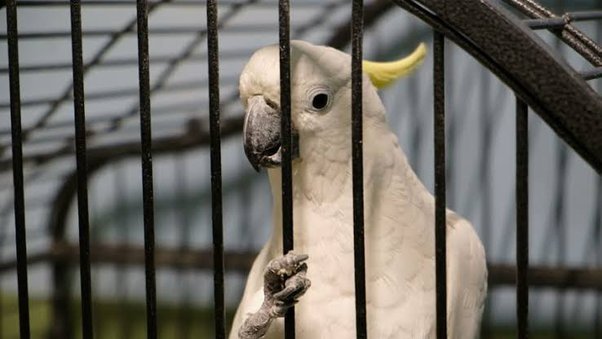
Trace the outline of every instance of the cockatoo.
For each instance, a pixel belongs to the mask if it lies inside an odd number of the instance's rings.
[[[252,266],[241,301],[233,322],[230,339],[283,338],[283,315],[290,306],[296,305],[296,337],[302,339],[355,338],[353,215],[351,161],[351,59],[349,55],[335,49],[299,41],[291,41],[291,112],[295,151],[293,163],[294,251],[282,256],[280,120],[279,47],[274,45],[263,48],[254,53],[240,76],[240,97],[246,112],[243,137],[245,153],[254,168],[267,168],[273,198],[273,232]],[[435,338],[436,324],[434,222],[434,199],[411,168],[386,120],[385,109],[376,91],[418,67],[426,54],[426,48],[422,43],[411,55],[399,61],[387,63],[364,62],[363,101],[363,155],[364,177],[367,315],[369,338]],[[447,314],[449,338],[477,338],[487,288],[487,275],[484,249],[471,224],[449,209],[447,215]]]

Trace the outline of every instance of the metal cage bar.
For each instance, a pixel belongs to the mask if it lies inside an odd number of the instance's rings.
[[[147,0],[137,0],[137,18],[138,40],[140,108],[141,157],[143,196],[144,239],[145,255],[146,306],[147,328],[147,339],[157,339],[156,287],[155,270],[155,245],[154,222],[154,207],[152,157],[151,116],[149,62],[148,23],[148,13],[149,9]]]
[[[528,229],[529,225],[528,218],[528,112],[528,105],[520,99],[517,98],[516,111],[516,216],[517,220],[516,227],[516,260],[517,264],[516,279],[517,324],[518,338],[523,339],[528,338],[529,331],[528,322],[528,267],[529,263],[528,256]]]
[[[222,339],[226,337],[225,324],[224,281],[223,225],[222,210],[222,183],[221,160],[220,121],[219,63],[218,28],[218,9],[216,0],[208,0],[207,5],[207,37],[208,59],[209,94],[210,144],[211,170],[211,195],[213,242],[214,302],[215,322],[215,338]]]
[[[77,205],[79,229],[81,301],[82,321],[82,338],[87,339],[93,339],[92,309],[92,296],[90,262],[90,243],[88,201],[88,186],[86,148],[86,137],[84,91],[82,32],[81,11],[81,0],[73,0],[70,7],[71,13],[72,57],[73,79],[74,113],[76,160],[77,184]]]
[[[281,169],[282,201],[283,253],[285,254],[292,250],[294,246],[293,230],[292,165],[291,104],[291,85],[290,62],[290,4],[288,0],[280,0],[278,9],[279,13],[279,37],[280,93],[281,119],[281,131],[282,141],[281,148],[282,164]],[[292,307],[286,312],[285,319],[285,339],[295,339],[295,324],[294,307]]]
[[[434,92],[434,148],[435,202],[435,234],[436,288],[436,330],[438,339],[443,339],[447,338],[446,275],[446,177],[445,170],[446,168],[445,149],[445,37],[442,32],[434,31],[434,59],[433,70]]]
[[[30,339],[30,326],[28,284],[27,257],[25,213],[23,169],[22,138],[19,69],[18,40],[17,17],[16,0],[6,0],[6,7],[8,42],[8,51],[10,98],[12,146],[12,164],[13,172],[14,194],[15,235],[16,245],[19,315],[19,330],[21,339]]]
[[[352,1],[352,16],[351,33],[352,55],[351,63],[352,81],[352,104],[352,179],[353,201],[353,220],[355,299],[356,327],[356,338],[361,339],[367,338],[365,267],[364,217],[363,158],[363,114],[362,89],[363,85],[362,76],[363,20],[363,0]]]

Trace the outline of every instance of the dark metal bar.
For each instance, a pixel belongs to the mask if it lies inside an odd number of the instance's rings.
[[[435,166],[434,170],[435,180],[435,243],[436,265],[436,319],[437,339],[443,339],[447,338],[446,279],[446,195],[445,152],[445,69],[444,65],[445,61],[445,38],[443,34],[434,30],[434,73],[433,77],[434,85],[434,139],[435,151],[434,162]]]
[[[219,82],[219,61],[217,0],[208,0],[207,5],[207,36],[209,91],[209,107],[210,129],[211,184],[212,200],[211,198],[212,212],[213,250],[214,266],[213,270],[214,276],[214,301],[215,323],[215,338],[222,339],[226,338],[225,325],[224,282],[223,226],[222,215],[222,187],[220,129],[220,105]]]
[[[148,4],[146,0],[137,0],[137,18],[138,40],[139,70],[140,102],[141,148],[143,199],[144,229],[145,255],[146,299],[147,334],[147,339],[157,339],[157,331],[156,296],[155,263],[154,207],[152,158],[151,115],[149,67],[148,32]]]
[[[479,108],[481,112],[481,129],[479,173],[479,190],[481,193],[481,214],[482,240],[487,259],[491,253],[490,249],[491,239],[492,208],[491,200],[492,200],[490,187],[491,181],[491,157],[490,157],[493,140],[493,115],[490,111],[491,104],[491,97],[489,91],[491,86],[490,73],[485,69],[481,69],[480,80],[481,94],[479,102]],[[487,300],[483,315],[482,329],[481,334],[482,338],[487,339],[492,338],[492,321],[493,297],[490,296]]]
[[[582,77],[586,80],[592,80],[597,79],[602,77],[602,67],[597,67],[580,73]]]
[[[93,339],[92,306],[92,297],[90,263],[90,236],[89,229],[87,175],[86,142],[85,110],[84,97],[83,64],[82,29],[81,16],[81,0],[72,0],[71,5],[72,60],[73,70],[74,110],[77,178],[78,214],[79,227],[80,259],[81,302],[82,318],[82,339]]]
[[[530,28],[535,29],[546,29],[563,28],[568,25],[572,22],[578,22],[598,20],[602,19],[602,11],[583,11],[579,12],[575,12],[567,13],[560,17],[553,17],[534,19],[529,19],[524,21]]]
[[[362,71],[363,25],[363,0],[352,1],[351,43],[352,47],[352,61],[351,65],[352,79],[352,169],[353,195],[353,215],[355,291],[356,335],[358,339],[367,338],[365,268],[364,216],[363,168],[363,135],[362,131],[363,121],[362,92]]]
[[[529,263],[528,252],[529,221],[528,204],[528,112],[528,106],[521,99],[517,98],[516,111],[516,215],[517,219],[516,242],[516,257],[517,267],[516,276],[517,293],[516,295],[517,301],[518,339],[524,339],[528,338],[528,300],[529,296],[528,285],[528,267]]]
[[[21,119],[20,91],[19,68],[18,41],[16,0],[6,0],[6,7],[7,28],[8,36],[8,51],[10,98],[11,118],[12,148],[12,160],[14,191],[15,235],[17,263],[18,296],[19,302],[19,326],[21,339],[30,339],[30,333],[28,293],[26,233],[24,195],[23,165]]]
[[[447,118],[447,122],[446,139],[445,152],[450,154],[451,158],[455,154],[457,141],[456,140],[461,122],[457,114],[450,114]],[[456,175],[455,167],[455,163],[450,161],[445,163],[445,175],[446,179],[445,190],[445,199],[446,205],[449,204],[455,207],[456,200],[457,186],[454,179]],[[455,99],[454,95],[456,91],[454,86],[450,86],[449,88],[443,89],[446,91],[444,105],[454,110]],[[444,65],[454,65],[454,56],[453,49],[450,48],[445,54],[444,61]],[[454,78],[454,67],[444,67],[444,69],[448,69],[448,71],[450,78]],[[462,84],[459,86],[464,91],[469,91],[467,84]],[[463,80],[468,79],[465,77],[459,77]]]
[[[549,18],[535,19],[530,19],[524,20],[524,23],[530,28],[534,30],[561,28],[568,24],[564,17],[553,17]]]
[[[279,47],[280,81],[281,130],[282,142],[281,148],[282,156],[281,176],[282,184],[282,216],[283,238],[283,251],[285,254],[294,248],[293,228],[293,209],[292,186],[292,158],[291,107],[290,43],[290,5],[289,0],[279,0]],[[285,339],[295,339],[295,320],[294,307],[290,307],[285,316]]]

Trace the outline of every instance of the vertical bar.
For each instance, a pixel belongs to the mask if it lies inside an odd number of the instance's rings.
[[[19,317],[20,339],[30,339],[30,328],[29,317],[27,263],[26,235],[25,214],[23,168],[20,92],[18,44],[17,17],[16,0],[6,0],[6,6],[8,45],[9,79],[10,91],[12,159],[14,191],[15,229],[16,252],[17,260],[18,297],[19,303]]]
[[[444,61],[445,59],[444,48],[445,39],[443,34],[434,30],[434,143],[435,205],[435,242],[436,268],[436,330],[438,339],[443,339],[447,338],[446,298],[446,200],[445,147],[445,72]]]
[[[154,222],[152,152],[151,121],[150,92],[148,39],[148,5],[147,0],[137,0],[137,20],[138,42],[139,85],[140,99],[141,145],[142,180],[143,188],[143,203],[144,225],[146,296],[147,339],[157,339],[157,334],[156,294],[155,263],[154,253],[155,247]]]
[[[491,210],[490,167],[490,156],[492,143],[493,127],[493,115],[489,113],[490,101],[490,97],[489,93],[490,87],[489,72],[484,67],[481,71],[480,81],[481,85],[481,96],[479,104],[480,108],[482,121],[481,125],[480,174],[479,184],[482,196],[481,198],[482,208],[481,218],[482,232],[482,239],[486,257],[489,257],[489,247],[491,243]],[[490,296],[487,300],[483,314],[482,329],[481,337],[485,339],[492,338],[492,317],[493,299],[491,291]]]
[[[518,339],[524,339],[528,338],[528,282],[527,278],[528,270],[528,229],[529,225],[528,204],[528,106],[521,100],[517,97],[516,110],[516,204],[517,214],[516,249],[517,271],[517,305]]]
[[[81,306],[82,314],[82,339],[93,339],[91,279],[90,268],[90,246],[87,179],[86,140],[83,69],[82,44],[81,0],[71,0],[71,27],[74,107],[77,186],[80,257]]]
[[[220,143],[220,115],[219,72],[218,43],[218,17],[216,0],[208,0],[207,5],[207,35],[208,57],[209,95],[210,127],[211,188],[212,194],[212,219],[213,241],[214,302],[215,320],[215,337],[219,339],[225,338],[225,317],[224,294],[224,266],[223,243],[222,200],[221,148]]]
[[[294,244],[293,233],[293,211],[292,188],[292,168],[291,164],[292,158],[291,145],[292,147],[291,124],[290,71],[290,4],[288,0],[279,0],[279,40],[280,84],[280,100],[282,117],[281,122],[281,129],[282,143],[281,147],[282,157],[282,209],[283,241],[283,250],[284,254],[293,249]],[[285,339],[295,339],[295,326],[294,307],[291,307],[285,316]]]
[[[367,338],[366,305],[365,272],[364,216],[363,177],[363,148],[362,117],[363,113],[362,100],[362,71],[363,25],[363,0],[352,1],[352,25],[351,29],[352,57],[352,146],[352,166],[353,200],[354,246],[355,290],[356,332],[356,338]]]

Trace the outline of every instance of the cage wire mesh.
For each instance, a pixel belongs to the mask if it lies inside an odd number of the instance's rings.
[[[209,156],[206,7],[203,1],[156,0],[149,4],[150,82],[152,117],[158,314],[160,338],[212,338],[211,199]],[[143,211],[139,150],[139,103],[135,5],[134,1],[82,1],[83,47],[87,139],[90,176],[89,193],[95,338],[143,338],[145,293]],[[67,338],[80,336],[77,205],[75,191],[72,64],[69,1],[18,1],[21,96],[29,284],[32,338]],[[484,243],[490,265],[514,266],[515,241],[514,146],[514,94],[507,86],[454,43],[446,43],[447,150],[447,205],[468,218],[475,226]],[[219,18],[224,227],[226,266],[226,303],[229,316],[239,300],[249,265],[270,232],[271,200],[266,176],[255,174],[244,158],[241,145],[242,109],[238,101],[238,76],[254,49],[278,42],[278,3],[273,1],[219,1]],[[601,234],[602,182],[599,175],[534,113],[529,122],[530,178],[530,261],[534,267],[599,269],[602,258]],[[433,191],[432,56],[416,74],[381,92],[389,113],[388,120],[421,180]],[[8,59],[0,58],[0,267],[0,338],[19,338],[16,274]],[[601,335],[602,311],[599,288],[550,287],[531,287],[530,321],[534,337],[590,338]],[[383,61],[402,55],[422,40],[431,43],[431,26],[385,1],[367,1],[364,57]],[[349,49],[350,1],[305,1],[291,2],[291,37]],[[491,280],[483,326],[484,338],[504,338],[514,333],[516,300],[512,283]],[[553,29],[536,31],[555,53],[575,69],[592,73],[591,63],[557,37]],[[602,10],[600,0],[540,1],[555,13]],[[601,20],[571,23],[596,42],[602,42]],[[0,55],[7,55],[6,15],[0,16]],[[503,3],[517,18],[535,19],[514,7],[510,0]],[[61,263],[68,263],[61,286],[54,286]],[[592,80],[587,82],[601,94],[601,80]],[[64,229],[56,228],[57,213],[64,218]]]

